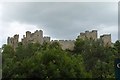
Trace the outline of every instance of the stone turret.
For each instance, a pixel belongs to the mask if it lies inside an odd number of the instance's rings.
[[[85,39],[86,35],[85,37],[85,33],[80,33],[79,39],[80,38]]]
[[[12,46],[14,49],[18,46],[18,41],[19,43],[18,39],[19,41],[19,35],[15,34],[17,35],[14,35],[14,37],[8,37],[7,42],[7,44]]]
[[[100,35],[100,39],[104,45],[105,46],[111,46],[111,34],[105,34],[101,36]]]
[[[37,43],[35,42],[42,44],[43,44],[43,31],[41,30],[38,31],[37,29],[34,33],[33,38],[32,36],[33,42]]]
[[[15,34],[17,35],[14,35],[14,47],[15,49],[18,45],[19,40],[18,42],[19,39],[19,35]]]
[[[85,31],[85,37],[89,39],[90,39],[90,35],[91,36],[89,31]]]
[[[7,39],[7,44],[11,45],[11,38],[9,36]]]
[[[92,30],[91,34],[90,34],[92,39],[95,40],[97,40],[97,36],[98,38],[97,34],[97,30]]]
[[[31,37],[31,33],[32,32],[28,31],[26,33],[26,38],[30,38]]]

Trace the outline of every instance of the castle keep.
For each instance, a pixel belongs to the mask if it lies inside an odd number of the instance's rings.
[[[46,36],[43,36],[43,31],[41,30],[38,31],[37,29],[34,33],[32,33],[29,31],[26,32],[26,35],[23,35],[23,37],[21,41],[23,45],[25,45],[29,43],[40,43],[42,46],[43,42],[50,42],[48,43],[58,42],[61,46],[63,50],[67,49],[72,50],[74,49],[74,44],[75,40],[51,40],[50,37]],[[90,31],[85,31],[84,33],[80,33],[78,36],[78,38],[85,40],[86,38],[89,39],[98,40],[97,31],[98,30],[94,30]],[[11,45],[14,49],[18,46],[19,40],[19,35],[17,34],[12,37],[8,37],[7,42],[8,45]],[[105,34],[99,37],[101,38],[99,39],[103,44],[105,46],[111,46],[111,34]]]

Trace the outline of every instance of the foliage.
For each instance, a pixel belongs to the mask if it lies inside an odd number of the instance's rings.
[[[95,40],[97,41],[91,39],[91,40],[86,39],[85,41],[84,39],[84,43],[82,40],[83,43],[78,43],[77,45],[75,44],[77,47],[77,48],[82,46],[80,45],[83,44],[84,44],[82,47],[82,53],[81,51],[79,52],[76,48],[75,51],[73,51],[77,54],[82,54],[83,60],[84,58],[85,67],[88,72],[92,72],[92,77],[97,78],[112,78],[116,77],[114,75],[115,71],[114,73],[114,65],[113,67],[114,63],[114,59],[118,57],[117,56],[116,54],[118,54],[117,51],[119,49],[115,49],[115,46],[111,47],[107,47],[103,46],[101,42],[99,40]],[[79,39],[77,39],[76,42],[80,42],[82,41]]]
[[[38,43],[30,43],[27,45],[22,45],[22,43],[19,43],[18,47],[14,50],[10,45],[4,45],[3,48],[2,56],[3,58],[3,66],[2,64],[3,71],[2,76],[3,74],[3,78],[41,78],[45,79],[60,78],[65,78],[63,79],[70,78],[114,78],[114,68],[113,63],[114,65],[114,59],[118,57],[119,53],[120,43],[117,41],[115,42],[113,47],[104,47],[99,40],[90,40],[86,39],[84,40],[80,39],[76,39],[75,46],[74,50],[72,51],[66,50],[62,50],[62,49],[59,43],[55,42],[51,43],[48,43],[44,42],[42,46]]]

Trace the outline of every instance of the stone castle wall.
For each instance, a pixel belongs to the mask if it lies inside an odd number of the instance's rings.
[[[112,44],[111,41],[111,34],[105,34],[101,36],[100,37],[100,38],[102,42],[104,45],[105,46],[110,46]]]
[[[52,40],[51,43],[54,42],[58,42],[61,46],[63,50],[70,49],[68,50],[73,50],[75,45],[74,44],[75,40]]]
[[[43,37],[43,31],[41,30],[38,31],[37,29],[34,33],[32,33],[29,31],[26,32],[26,35],[23,35],[23,39],[21,41],[23,45],[25,45],[29,43],[38,43],[43,44],[43,42],[52,42],[50,43],[54,42],[58,42],[61,46],[64,51],[66,49],[73,50],[75,45],[74,44],[75,40],[50,40],[50,37],[46,36]],[[84,39],[88,38],[86,39],[91,39],[95,40],[99,39],[97,37],[97,30],[93,30],[91,31],[86,31],[83,33],[79,33],[81,34],[77,37],[79,38]],[[8,37],[7,42],[7,44],[11,45],[14,49],[17,47],[19,40],[18,42],[19,36],[20,35],[14,35],[14,37]],[[100,36],[100,39],[103,43],[105,47],[106,45],[109,46],[111,46],[111,35],[109,34],[104,35]]]
[[[18,46],[18,41],[19,43],[18,39],[19,41],[19,35],[15,34],[17,35],[14,35],[14,37],[8,37],[7,42],[7,44],[12,46],[14,49]]]
[[[87,39],[85,38],[90,39],[97,40],[97,30],[92,30],[91,32],[87,31],[84,32],[86,33],[79,33],[81,34],[77,37],[84,39]]]
[[[23,36],[22,42],[23,44],[34,43],[38,43],[42,44],[43,42],[43,31],[41,30],[38,31],[37,29],[34,33],[32,33],[29,31],[26,32],[26,38],[24,34]]]
[[[84,39],[88,38],[86,39],[90,39],[97,40],[98,39],[97,34],[97,30],[92,30],[91,32],[87,31],[84,32],[86,33],[79,33],[81,34],[77,37],[83,39]],[[111,46],[112,42],[111,44],[111,34],[105,34],[101,36],[100,35],[100,39],[104,46]]]
[[[44,38],[43,36],[43,41],[46,42],[50,42],[50,37],[46,36]]]

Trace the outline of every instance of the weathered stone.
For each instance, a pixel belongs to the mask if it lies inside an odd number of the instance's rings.
[[[40,43],[42,46],[43,42],[50,42],[50,43],[54,42],[58,42],[61,46],[64,51],[66,49],[73,50],[75,45],[74,44],[75,40],[50,40],[50,37],[46,36],[48,37],[44,36],[43,38],[43,31],[41,30],[38,31],[37,29],[34,33],[32,33],[29,31],[26,32],[26,36],[24,35],[23,34],[23,39],[21,41],[23,45],[27,45],[29,43]],[[87,39],[91,39],[95,40],[99,39],[97,37],[97,30],[92,30],[91,32],[87,31],[84,32],[86,33],[80,33],[80,35],[78,35],[78,38],[84,39],[83,40],[87,38]],[[7,42],[7,44],[12,46],[14,49],[18,46],[18,41],[19,43],[18,38],[19,40],[19,35],[15,34],[17,35],[14,35],[14,37],[8,37]],[[111,46],[111,34],[107,34],[100,36],[101,43],[102,41],[103,43],[103,45],[106,46]]]

